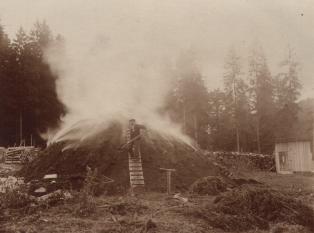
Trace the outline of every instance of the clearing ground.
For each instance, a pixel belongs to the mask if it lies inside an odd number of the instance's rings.
[[[134,197],[127,195],[120,195],[110,196],[104,195],[94,198],[89,204],[94,211],[86,212],[81,212],[82,203],[74,198],[61,204],[49,206],[36,211],[30,209],[26,210],[4,211],[2,214],[0,232],[87,232],[95,232],[99,233],[112,232],[153,232],[172,233],[176,232],[189,233],[193,232],[197,233],[210,232],[222,233],[226,231],[211,226],[204,218],[199,216],[197,211],[205,206],[209,209],[213,203],[215,196],[201,196],[184,193],[181,195],[188,198],[188,202],[176,199],[163,193],[151,192],[139,194]],[[263,183],[271,188],[280,190],[294,198],[303,200],[309,205],[313,206],[314,194],[314,176],[301,174],[287,175],[280,175],[270,172],[251,172],[248,174],[242,174]],[[310,230],[296,224],[274,223],[270,225],[270,229],[264,230],[253,229],[242,232],[262,233],[271,232],[311,232]],[[1,165],[0,169],[4,169],[8,172],[16,170],[17,166],[5,165]],[[229,230],[229,232],[238,232],[235,230]],[[2,175],[6,172],[0,172]]]

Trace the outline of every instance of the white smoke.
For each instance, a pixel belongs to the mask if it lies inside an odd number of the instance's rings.
[[[94,0],[90,1],[82,0],[68,0],[64,1],[48,0],[0,0],[0,18],[6,32],[13,38],[20,25],[27,31],[31,29],[35,21],[45,19],[53,31],[60,33],[66,37],[68,49],[73,54],[79,57],[84,49],[100,49],[92,43],[103,44],[115,45],[122,52],[121,57],[128,57],[132,59],[137,55],[146,51],[147,55],[141,59],[147,61],[153,57],[155,53],[164,54],[167,59],[173,59],[180,51],[191,47],[197,51],[202,74],[206,77],[205,81],[211,90],[222,86],[223,64],[228,50],[231,44],[238,50],[245,61],[251,47],[257,41],[261,42],[271,71],[275,74],[279,63],[285,58],[285,54],[288,44],[294,49],[297,55],[297,60],[302,68],[300,75],[300,79],[303,84],[302,98],[313,97],[314,80],[312,76],[313,72],[314,54],[313,40],[314,36],[314,4],[309,0],[295,1],[291,0],[275,2],[271,0],[258,1],[202,0],[173,0],[169,1],[155,0]],[[112,52],[116,49],[112,47]]]
[[[53,139],[56,140],[77,122],[88,119],[95,125],[117,118],[125,120],[131,117],[160,130],[170,131],[174,130],[178,136],[179,128],[156,114],[156,110],[162,104],[172,78],[171,71],[175,62],[182,52],[191,49],[195,51],[195,56],[200,67],[200,72],[206,76],[205,83],[211,88],[221,86],[224,58],[231,43],[242,50],[242,56],[246,58],[248,49],[254,38],[261,41],[269,61],[272,72],[283,58],[286,45],[291,44],[302,59],[304,74],[300,75],[305,85],[304,96],[313,96],[312,65],[314,48],[311,41],[313,34],[311,30],[313,22],[311,11],[314,7],[309,3],[290,4],[283,1],[274,5],[272,1],[263,2],[257,1],[234,1],[174,0],[170,1],[150,0],[95,0],[91,1],[79,0],[58,1],[46,0],[28,2],[13,0],[0,8],[6,17],[17,24],[26,23],[32,24],[36,18],[45,18],[54,31],[60,32],[66,38],[66,51],[64,55],[53,49],[47,52],[47,60],[54,71],[58,73],[58,95],[70,111],[63,120],[63,124]],[[299,16],[299,12],[304,12],[304,17]]]
[[[52,69],[58,76],[57,86],[58,96],[68,109],[67,115],[63,118],[60,129],[51,131],[46,134],[49,138],[49,142],[65,140],[74,140],[81,141],[106,128],[111,120],[119,120],[123,123],[127,123],[127,119],[134,118],[140,123],[160,132],[170,134],[189,143],[189,139],[180,132],[180,127],[157,113],[158,109],[164,104],[165,97],[169,90],[174,75],[170,73],[174,68],[174,64],[182,49],[182,43],[169,47],[168,41],[160,38],[165,31],[162,27],[155,31],[151,22],[138,23],[136,15],[118,25],[111,31],[100,25],[95,28],[80,19],[80,12],[76,12],[77,16],[73,16],[84,30],[84,37],[79,36],[67,38],[65,34],[65,51],[53,46],[46,51],[46,58]],[[71,130],[79,124],[81,130]],[[77,34],[74,28],[70,35]],[[134,31],[129,31],[130,26]],[[111,23],[115,25],[115,20]]]

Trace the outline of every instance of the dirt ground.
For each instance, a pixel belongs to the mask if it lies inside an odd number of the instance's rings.
[[[203,233],[208,232],[223,233],[224,231],[212,227],[202,219],[196,215],[186,214],[191,208],[197,208],[202,206],[206,203],[212,203],[215,197],[213,196],[193,196],[187,193],[182,194],[183,197],[187,197],[189,201],[185,202],[173,198],[163,193],[156,193],[150,192],[138,194],[134,197],[129,195],[117,196],[109,196],[103,195],[94,199],[95,211],[84,217],[77,214],[77,210],[79,207],[77,200],[68,201],[63,204],[34,212],[22,213],[18,212],[11,214],[5,221],[0,224],[0,232],[4,233],[15,232],[68,232],[88,232],[92,233],[129,232],[149,232],[172,233],[176,232],[187,233]],[[281,190],[295,198],[303,200],[314,208],[314,176],[301,174],[287,175],[278,175],[274,173],[266,172],[252,172],[243,175],[264,183],[275,189]],[[311,232],[297,225],[279,225],[271,225],[271,229],[266,231],[254,229],[246,233],[287,232]],[[11,173],[19,168],[18,166],[0,164],[0,174]]]
[[[288,194],[288,195],[305,202],[314,208],[314,173],[310,174],[297,174],[299,173],[293,174],[283,175],[272,172],[265,172],[259,171],[261,172],[251,172],[246,174],[246,176],[259,181],[268,185],[271,187]]]
[[[0,177],[6,177],[12,175],[14,175],[14,173],[20,170],[22,166],[19,164],[11,164],[1,163],[0,161]]]

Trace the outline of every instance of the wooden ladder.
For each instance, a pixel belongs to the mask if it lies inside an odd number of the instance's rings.
[[[132,157],[130,153],[128,153],[129,161],[129,168],[130,186],[132,191],[136,188],[144,188],[145,184],[144,180],[142,164],[141,155],[140,151]]]

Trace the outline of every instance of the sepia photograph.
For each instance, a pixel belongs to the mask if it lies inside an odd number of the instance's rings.
[[[314,232],[314,0],[57,0],[0,0],[0,233],[310,233]]]

